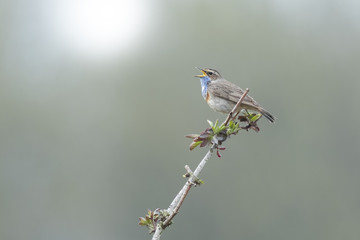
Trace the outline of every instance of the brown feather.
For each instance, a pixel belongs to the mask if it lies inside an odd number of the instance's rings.
[[[208,91],[215,97],[217,97],[225,99],[230,101],[236,104],[244,92],[241,88],[234,84],[226,80],[222,79],[217,79],[219,80],[211,81],[208,86]],[[243,104],[246,105],[253,107],[251,108],[259,109],[260,105],[251,97],[248,94],[243,101]]]
[[[221,98],[228,101],[232,102],[233,106],[232,105],[233,108],[243,94],[244,92],[240,87],[224,79],[218,79],[211,81],[208,85],[208,93],[209,93],[215,98]],[[246,96],[241,105],[241,107],[246,109],[253,110],[257,111],[263,114],[269,121],[274,122],[275,118],[268,112],[259,105],[251,96],[247,95]]]

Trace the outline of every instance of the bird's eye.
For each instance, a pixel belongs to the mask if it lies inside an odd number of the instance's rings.
[[[214,74],[211,72],[208,73],[210,76]]]

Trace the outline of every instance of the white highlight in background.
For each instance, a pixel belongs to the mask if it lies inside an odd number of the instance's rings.
[[[47,14],[55,37],[60,47],[81,58],[94,59],[104,59],[115,57],[124,54],[130,50],[136,48],[142,39],[142,35],[148,27],[150,11],[149,1],[143,0],[59,0],[49,6]]]

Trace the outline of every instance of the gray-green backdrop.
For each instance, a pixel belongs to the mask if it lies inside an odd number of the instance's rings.
[[[0,238],[6,240],[108,239],[125,240],[151,239],[146,229],[137,225],[139,217],[145,215],[147,209],[166,208],[183,184],[184,164],[195,167],[207,149],[187,150],[191,140],[184,138],[186,134],[199,132],[208,127],[206,120],[223,120],[224,116],[212,111],[201,97],[199,79],[192,77],[199,73],[194,66],[216,68],[227,79],[244,88],[250,88],[250,94],[277,118],[275,125],[261,118],[259,133],[242,132],[225,143],[227,149],[220,160],[214,155],[200,177],[206,182],[203,186],[192,189],[174,223],[163,235],[163,239],[196,239],[317,240],[360,239],[360,129],[359,84],[360,68],[360,5],[358,1],[345,0],[191,1],[119,1],[4,0],[0,5]]]

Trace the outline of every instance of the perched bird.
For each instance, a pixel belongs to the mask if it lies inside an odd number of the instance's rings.
[[[194,77],[199,77],[200,79],[202,94],[203,97],[211,108],[215,111],[227,114],[231,112],[234,107],[244,92],[241,88],[234,84],[226,80],[222,77],[218,71],[211,69],[206,68],[202,69],[198,68],[202,73],[202,75],[197,75]],[[248,95],[246,95],[241,104],[241,109],[246,109],[255,111],[259,112],[264,116],[271,122],[275,122],[275,118],[268,112],[259,105],[253,98]]]

